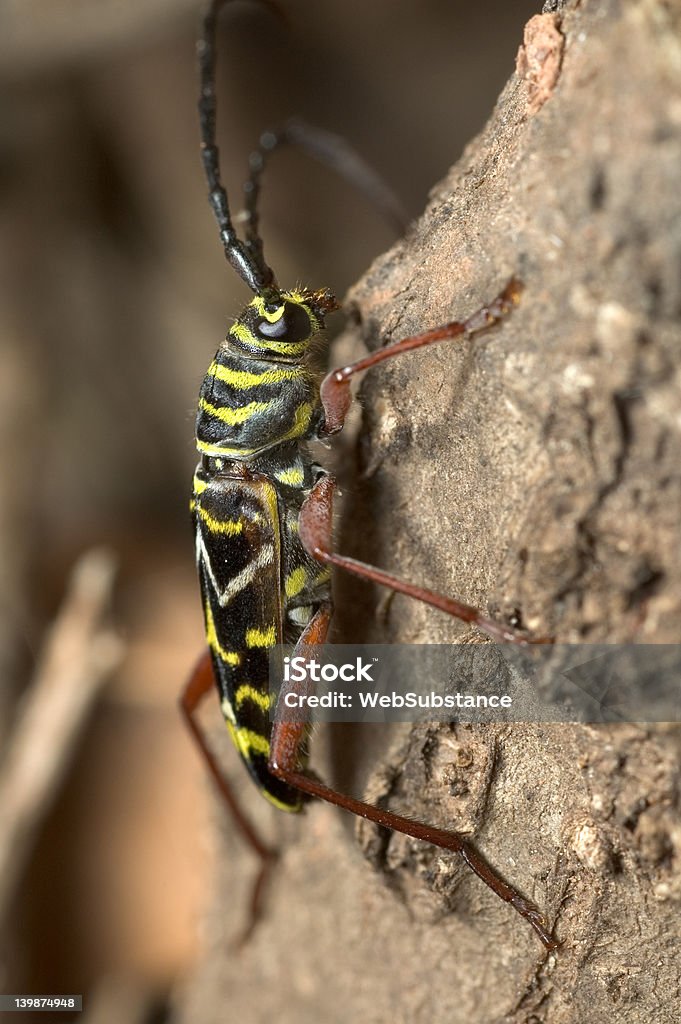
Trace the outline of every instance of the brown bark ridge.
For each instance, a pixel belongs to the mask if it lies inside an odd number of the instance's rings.
[[[346,497],[338,547],[564,642],[679,642],[681,627],[679,320],[681,316],[681,22],[676,6],[657,0],[587,0],[556,5],[529,24],[517,67],[482,134],[471,143],[405,239],[375,263],[349,297],[355,328],[370,349],[471,312],[517,274],[526,285],[520,306],[501,327],[475,340],[447,344],[383,365],[362,386],[363,423],[357,446],[357,474]],[[239,954],[228,947],[242,917],[250,862],[227,837],[208,926],[206,957],[181,998],[180,1020],[435,1022],[551,1024],[678,1020],[681,815],[678,784],[679,734],[677,726],[541,725],[470,727],[416,726],[399,734],[365,789],[368,796],[409,815],[469,832],[493,864],[555,918],[561,949],[546,955],[529,928],[452,858],[422,844],[360,824],[355,833],[335,810],[314,805],[300,822],[254,809],[285,846],[264,922]],[[351,613],[341,605],[339,638],[394,642],[471,641],[471,632],[412,602],[340,584],[337,590],[354,594]],[[374,739],[346,730],[332,735],[328,775],[353,786],[351,752],[365,756]]]

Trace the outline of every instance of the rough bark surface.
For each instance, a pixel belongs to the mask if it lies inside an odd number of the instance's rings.
[[[565,642],[678,642],[681,638],[680,433],[681,203],[681,20],[678,7],[656,0],[559,3],[528,28],[518,66],[485,129],[433,195],[422,218],[400,244],[377,262],[349,296],[356,332],[372,348],[473,311],[516,273],[526,285],[521,305],[501,327],[476,340],[442,346],[386,365],[365,381],[356,478],[345,502],[339,548]],[[350,822],[328,807],[313,806],[301,822],[249,804],[284,850],[264,921],[247,947],[236,953],[229,945],[243,918],[252,861],[226,827],[204,965],[182,995],[179,1021],[441,1021],[540,1024],[676,1021],[679,1013],[679,924],[681,829],[678,771],[681,737],[677,726],[468,726],[407,728],[396,737],[364,792],[413,817],[468,831],[493,863],[547,911],[564,946],[546,955],[529,928],[451,857],[416,842]],[[480,639],[427,608],[341,584],[337,592],[353,596],[339,620],[339,639],[417,642]],[[375,732],[334,731],[327,745],[327,775],[351,788],[362,787],[354,768],[363,757],[379,763]]]

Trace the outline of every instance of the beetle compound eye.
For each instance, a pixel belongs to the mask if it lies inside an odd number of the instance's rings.
[[[287,301],[280,316],[274,321],[263,318],[256,324],[256,331],[262,338],[293,343],[306,340],[312,334],[312,325],[309,315],[301,305]]]

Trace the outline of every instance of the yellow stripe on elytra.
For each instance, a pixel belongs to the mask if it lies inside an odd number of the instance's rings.
[[[215,361],[210,365],[206,376],[212,377],[225,383],[237,390],[245,390],[263,385],[270,385],[298,378],[305,373],[302,367],[276,370],[268,370],[260,374],[234,370]]]
[[[205,509],[200,505],[195,502],[190,502],[190,508],[196,511],[200,519],[207,527],[210,532],[214,534],[221,534],[229,536],[235,536],[241,534],[243,530],[243,524],[241,520],[219,520],[214,517]]]
[[[275,535],[279,537],[279,513],[276,490],[270,481],[263,482],[262,499],[266,505],[270,523],[272,524]]]
[[[285,580],[285,595],[290,598],[294,597],[304,589],[307,581],[307,574],[304,567],[299,567],[292,572]]]
[[[269,521],[272,527],[276,559],[278,565],[280,563],[281,555],[281,533],[279,527],[279,509],[277,497],[277,493],[273,485],[268,481],[263,487],[262,497],[267,509],[269,517]]]
[[[277,808],[283,811],[295,813],[301,811],[301,802],[300,800],[294,804],[287,803],[281,800],[265,789],[261,787],[260,791],[263,797],[269,801],[273,805]]]
[[[199,409],[229,425],[237,425],[245,422],[254,416],[268,408],[271,403],[265,402],[252,402],[240,407],[233,409],[227,406],[214,406],[202,397],[199,400]]]
[[[270,744],[268,738],[257,733],[254,730],[243,727],[235,726],[227,719],[227,725],[233,740],[239,751],[246,761],[251,760],[251,753],[259,754],[268,757],[270,750]]]
[[[264,630],[253,628],[247,629],[245,635],[245,643],[248,648],[253,648],[260,647],[265,648],[274,646],[276,643],[276,625],[273,624]]]
[[[237,709],[247,700],[255,704],[265,712],[269,711],[275,700],[275,696],[271,694],[262,692],[258,690],[250,684],[242,684],[236,691],[234,700]]]
[[[225,663],[233,667],[237,666],[241,662],[241,657],[239,653],[226,650],[219,641],[211,608],[209,602],[206,602],[205,610],[206,628],[206,637],[208,645],[212,652]]]
[[[259,754],[269,758],[270,748],[269,740],[253,731],[245,728],[235,726],[230,718],[226,718],[226,724],[233,742],[240,754],[247,763],[252,761],[252,754]],[[301,807],[301,801],[297,798],[295,803],[288,803],[280,799],[261,785],[260,792],[269,802],[282,811],[291,812],[298,812]]]

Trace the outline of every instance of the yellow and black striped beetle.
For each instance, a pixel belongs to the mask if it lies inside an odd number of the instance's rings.
[[[484,617],[479,610],[333,552],[331,538],[333,478],[313,462],[307,444],[341,431],[350,402],[350,378],[382,361],[444,340],[469,336],[498,323],[517,303],[521,285],[513,279],[495,300],[466,319],[402,340],[327,375],[321,382],[308,362],[310,346],[338,304],[331,291],[282,290],[265,260],[258,230],[257,199],[265,152],[281,142],[295,142],[333,158],[329,136],[295,127],[269,135],[251,162],[244,240],[236,235],[221,177],[215,135],[216,18],[226,0],[212,0],[204,17],[199,43],[200,90],[199,105],[203,164],[226,258],[255,295],[222,342],[201,386],[195,439],[200,456],[191,502],[208,645],[181,698],[182,711],[218,787],[242,831],[261,860],[262,868],[254,890],[251,925],[258,917],[263,882],[276,854],[256,833],[227,782],[194,714],[201,699],[217,685],[222,711],[237,750],[264,797],[281,810],[299,812],[306,798],[318,797],[383,826],[459,854],[471,869],[501,898],[531,924],[548,950],[558,945],[538,908],[502,879],[462,835],[399,816],[331,789],[306,770],[308,724],[271,714],[268,651],[277,644],[293,643],[298,654],[325,641],[331,616],[330,577],[331,565],[427,603],[482,630],[497,639],[520,643],[532,642],[511,628]],[[295,684],[283,684],[280,697]]]

